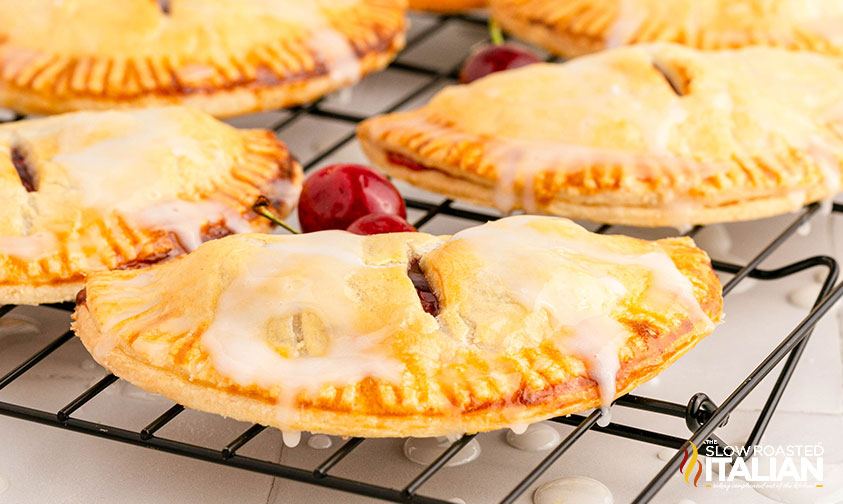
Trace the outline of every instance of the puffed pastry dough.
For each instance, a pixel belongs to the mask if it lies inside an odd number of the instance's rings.
[[[111,1],[89,0],[0,0],[0,105],[24,113],[54,113],[85,109],[106,109],[182,103],[218,116],[228,116],[307,103],[386,66],[404,45],[406,0],[131,0]]]
[[[491,430],[577,412],[607,403],[660,373],[710,332],[721,317],[721,289],[706,254],[687,237],[650,242],[629,237],[596,235],[563,218],[522,216],[506,218],[445,237],[411,232],[362,237],[338,230],[300,235],[235,235],[203,244],[191,254],[142,270],[102,272],[91,276],[77,306],[73,329],[97,361],[115,374],[151,392],[160,393],[188,407],[284,429],[368,437],[427,436]]]
[[[447,196],[497,208],[505,212],[519,209],[601,222],[646,226],[677,226],[754,219],[793,211],[805,204],[834,196],[840,188],[843,150],[843,59],[766,47],[707,53],[673,44],[655,44],[620,48],[558,64],[538,64],[494,74],[467,85],[447,87],[419,110],[376,117],[362,123],[357,133],[369,158],[390,175]]]
[[[409,0],[409,8],[416,10],[423,10],[437,12],[458,12],[485,7],[488,0]]]
[[[701,49],[714,50],[760,45],[810,51],[837,56],[843,54],[843,3],[838,0],[490,0],[492,15],[508,31],[562,56],[573,57],[623,45],[663,41],[677,43]]]
[[[296,203],[302,180],[301,168],[271,130],[237,130],[201,112],[179,106],[126,111],[82,112],[0,125],[0,247],[0,304],[34,304],[72,300],[83,286],[85,274],[96,270],[137,267],[161,261],[197,247],[200,242],[235,232],[268,231],[271,222],[250,210],[258,198],[263,195],[278,214],[286,215]]]

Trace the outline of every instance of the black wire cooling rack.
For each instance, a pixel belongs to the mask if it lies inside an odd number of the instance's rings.
[[[723,443],[714,432],[727,422],[729,415],[772,371],[781,361],[785,362],[745,444],[747,448],[759,443],[816,324],[843,295],[843,284],[837,286],[838,263],[830,257],[821,255],[809,257],[775,269],[760,268],[763,261],[821,212],[820,205],[814,204],[801,209],[748,263],[742,265],[713,260],[716,271],[732,275],[722,289],[725,297],[747,277],[770,282],[813,268],[824,269],[824,280],[815,304],[808,315],[787,333],[783,331],[781,341],[718,407],[705,393],[696,393],[684,404],[629,394],[615,401],[614,406],[683,419],[692,434],[687,439],[657,431],[616,423],[603,427],[596,425],[601,413],[597,409],[587,416],[573,415],[551,419],[575,427],[539,464],[526,470],[523,479],[499,500],[500,504],[511,504],[520,496],[589,430],[674,449],[676,453],[648,483],[644,484],[634,503],[648,503],[677,471],[684,449],[692,442],[699,447],[704,442]],[[157,432],[184,411],[184,406],[174,405],[149,422],[142,430],[132,430],[77,418],[74,413],[120,379],[110,373],[59,410],[49,411],[0,401],[0,414],[104,438],[264,474],[398,503],[448,504],[447,500],[421,495],[422,486],[447,464],[474,436],[466,435],[457,440],[433,462],[422,470],[402,489],[331,475],[331,469],[367,440],[352,437],[312,470],[242,455],[237,452],[267,427],[255,424],[220,449],[216,449],[157,436]],[[495,215],[455,207],[450,200],[434,203],[408,198],[407,207],[424,212],[413,224],[421,229],[439,214],[479,222],[497,219]],[[394,111],[455,78],[456,70],[439,71],[399,61],[390,67],[429,79],[385,111]],[[302,116],[320,117],[354,125],[366,117],[327,110],[322,99],[310,105],[296,108],[273,128],[279,132]],[[1,391],[74,338],[72,332],[67,331],[0,378]],[[441,32],[451,22],[486,24],[484,19],[465,16],[429,17],[433,21],[408,39],[407,50],[415,47]],[[306,171],[318,165],[355,139],[352,131],[323,149],[303,165]],[[15,305],[0,306],[0,318],[11,312]],[[65,310],[73,310],[73,303],[48,305]],[[595,232],[608,233],[612,225],[601,225]],[[686,234],[694,237],[703,227],[697,225]],[[832,212],[843,213],[843,205],[833,204]]]

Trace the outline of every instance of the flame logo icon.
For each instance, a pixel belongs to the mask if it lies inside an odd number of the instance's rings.
[[[696,487],[702,474],[702,465],[698,458],[698,451],[696,445],[692,442],[690,442],[691,448],[691,452],[689,457],[688,447],[684,448],[684,455],[679,468],[679,472],[684,475],[685,482],[691,484],[690,478],[696,466],[697,472],[693,480],[693,485]]]

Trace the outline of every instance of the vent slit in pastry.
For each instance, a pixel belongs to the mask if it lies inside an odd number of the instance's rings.
[[[416,258],[411,261],[408,267],[408,275],[416,291],[424,311],[435,317],[439,314],[439,303],[435,294],[432,290],[425,274],[421,269],[419,259]]]
[[[29,152],[21,142],[12,142],[10,145],[10,157],[19,177],[21,183],[27,192],[33,192],[38,190],[38,174],[30,160]]]
[[[683,88],[675,78],[674,78],[672,73],[667,71],[663,65],[657,61],[654,60],[652,63],[654,69],[661,74],[669,85],[672,90],[677,96],[681,97],[685,95],[686,93]]]
[[[171,0],[157,0],[160,9],[163,14],[168,15],[170,14],[171,4]]]
[[[407,232],[362,237],[337,230],[299,235],[236,235],[209,242],[182,258],[141,270],[95,273],[86,282],[87,299],[76,307],[74,330],[99,363],[144,389],[163,394],[186,406],[285,429],[357,436],[426,436],[485,431],[572,413],[604,405],[658,374],[710,332],[721,317],[721,289],[707,256],[685,237],[648,242],[621,236],[598,236],[563,218],[520,216],[505,218],[446,237]],[[437,292],[439,312],[435,318],[423,310],[418,294],[432,288]]]

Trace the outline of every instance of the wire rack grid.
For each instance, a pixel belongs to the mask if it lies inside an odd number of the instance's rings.
[[[732,276],[722,289],[726,297],[746,278],[772,282],[815,267],[823,270],[823,284],[813,309],[791,330],[783,334],[779,343],[718,407],[705,393],[694,393],[685,404],[631,394],[617,400],[613,406],[683,419],[692,435],[686,438],[615,422],[603,427],[597,425],[601,412],[555,418],[554,422],[574,426],[573,430],[535,466],[526,470],[520,482],[498,500],[502,504],[513,503],[589,430],[673,449],[677,452],[649,482],[643,482],[635,503],[648,503],[677,471],[684,448],[692,442],[699,446],[705,441],[723,443],[716,433],[735,409],[781,361],[785,361],[744,445],[756,445],[763,435],[816,324],[843,294],[843,285],[836,286],[839,267],[833,258],[821,255],[811,256],[775,269],[763,269],[761,264],[807,223],[820,213],[820,205],[814,204],[801,209],[748,263],[742,264],[713,260],[715,270]],[[367,440],[360,438],[349,439],[313,469],[306,469],[237,453],[267,427],[253,424],[220,449],[158,436],[158,431],[185,411],[181,405],[173,405],[138,431],[76,417],[73,413],[119,381],[115,375],[108,374],[56,412],[0,401],[0,414],[104,438],[251,471],[394,502],[444,504],[449,501],[421,494],[422,487],[473,439],[474,435],[463,435],[401,489],[332,475],[332,469]],[[406,94],[383,108],[382,112],[396,111],[422,101],[427,95],[455,79],[459,62],[444,61],[438,69],[412,62],[412,51],[422,51],[426,42],[447,30],[455,22],[475,26],[482,31],[486,21],[481,17],[460,16],[418,17],[423,22],[409,35],[406,52],[389,68],[409,77],[414,84]],[[366,115],[335,110],[329,98],[279,114],[273,129],[281,134],[306,118],[353,126],[336,132],[330,142],[320,147],[302,163],[306,172],[320,165],[354,143],[353,127]],[[415,211],[414,226],[423,230],[436,216],[448,216],[474,222],[483,222],[499,218],[494,214],[447,200],[434,202],[411,196],[406,198],[407,207]],[[67,331],[6,373],[0,380],[1,391],[70,341],[74,335]],[[72,303],[49,305],[62,310],[73,310]],[[10,312],[15,306],[0,306],[0,318]],[[607,233],[614,228],[609,225],[601,225],[594,232]],[[685,234],[693,236],[703,229],[698,225]],[[832,211],[843,214],[843,206],[835,204]]]

